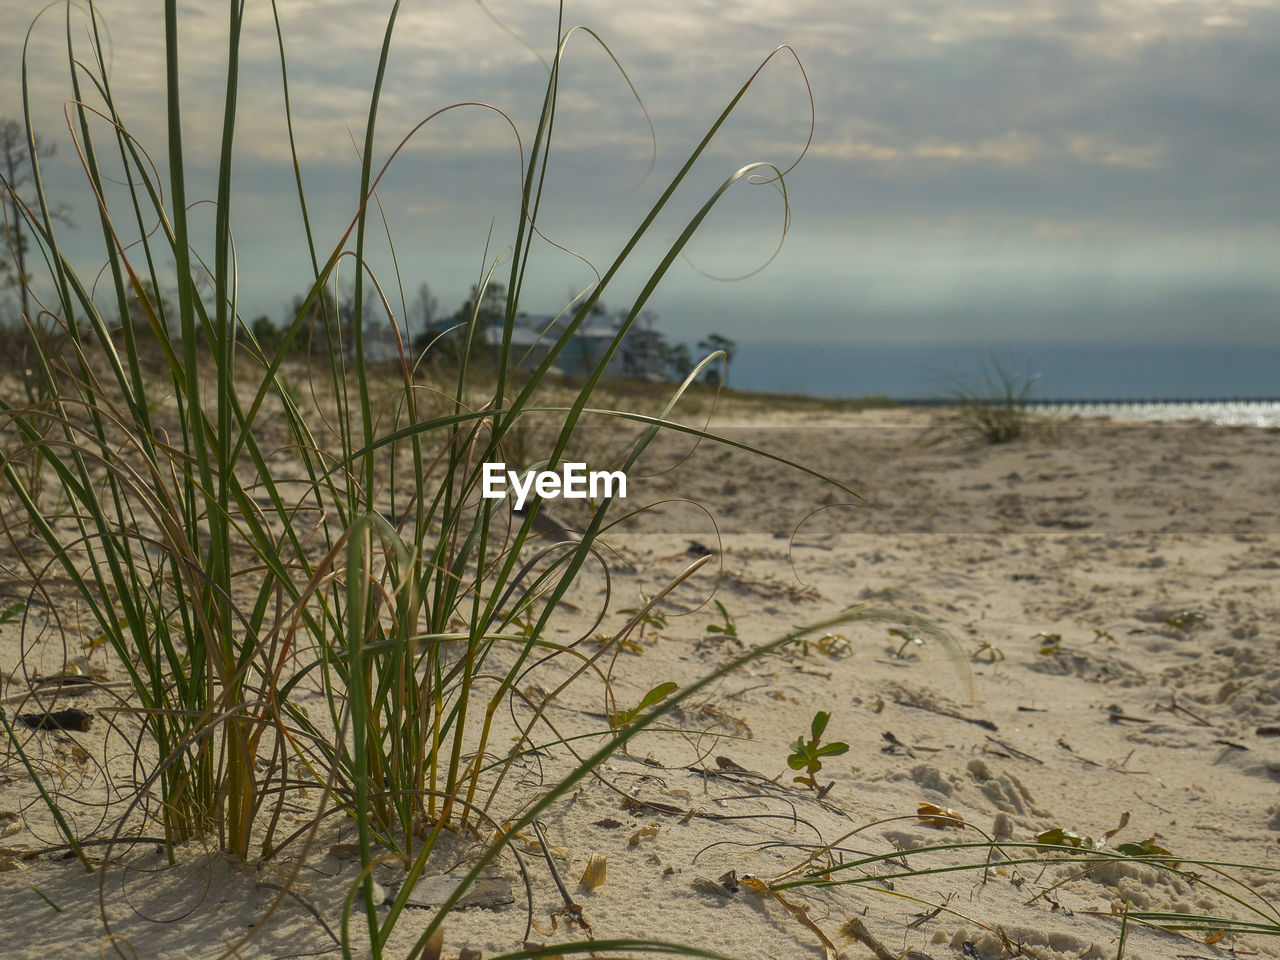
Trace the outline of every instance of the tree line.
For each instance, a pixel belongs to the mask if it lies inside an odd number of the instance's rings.
[[[40,312],[30,265],[27,211],[36,208],[31,189],[36,163],[55,155],[54,147],[37,136],[30,140],[21,122],[0,117],[0,200],[3,204],[6,256],[0,257],[0,327],[14,335]],[[378,298],[370,291],[357,312],[353,291],[337,292],[327,285],[308,307],[306,293],[293,297],[278,324],[266,313],[237,326],[237,339],[272,355],[282,347],[287,331],[306,313],[290,348],[301,353],[351,348],[351,332],[358,312],[365,317],[365,331],[381,329],[389,335],[391,320]],[[508,292],[502,283],[491,283],[479,291],[475,285],[457,309],[445,315],[429,284],[421,282],[396,321],[407,348],[433,363],[448,364],[458,361],[465,330],[474,318],[477,330],[487,330],[503,323]],[[657,327],[658,315],[646,310],[640,314],[626,338],[648,358],[647,369],[661,369],[669,378],[682,379],[695,367],[696,359],[688,343],[670,341]],[[178,313],[171,298],[148,278],[120,321],[140,331],[149,330],[152,316],[171,324]],[[730,361],[737,347],[733,340],[718,333],[710,333],[696,344],[699,357],[720,349]],[[619,326],[628,314],[626,309],[611,312],[602,302],[594,303],[588,319],[605,319]],[[516,319],[535,331],[549,319],[522,314]],[[65,206],[50,211],[51,216],[68,226],[74,225]],[[211,293],[213,285],[209,277],[197,277],[197,290]],[[719,379],[720,367],[714,364],[708,369],[706,379]],[[559,334],[554,330],[543,330],[548,343]]]

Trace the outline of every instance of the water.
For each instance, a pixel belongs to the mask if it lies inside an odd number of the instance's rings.
[[[1037,405],[1036,409],[1051,413],[1165,421],[1191,419],[1206,420],[1220,424],[1280,427],[1280,401],[1195,401],[1191,402],[1140,402],[1119,404],[1103,403],[1074,403]]]
[[[1062,411],[1157,419],[1195,418],[1270,426],[1280,425],[1280,345],[1253,346],[1110,344],[877,343],[760,341],[739,343],[730,371],[730,385],[737,389],[836,398],[882,395],[901,401],[945,397],[958,381],[975,388],[994,363],[1019,375],[1035,376],[1032,398],[1065,401]]]

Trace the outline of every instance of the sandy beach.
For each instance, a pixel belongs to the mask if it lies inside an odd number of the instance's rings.
[[[1280,956],[1280,940],[1264,934],[1162,931],[1123,917],[1125,911],[1228,916],[1280,927],[1280,707],[1280,431],[1190,423],[1065,420],[1048,437],[995,446],[920,446],[932,412],[900,409],[834,413],[815,404],[765,416],[745,403],[717,413],[712,430],[815,468],[856,490],[861,502],[791,468],[732,447],[665,437],[631,474],[627,507],[657,505],[607,533],[609,577],[589,564],[554,625],[599,668],[556,696],[538,729],[539,750],[514,761],[489,814],[501,824],[608,739],[608,716],[666,680],[684,688],[755,647],[852,609],[878,617],[826,626],[708,685],[581,782],[540,818],[551,865],[535,832],[527,829],[490,868],[473,905],[449,914],[440,957],[495,957],[534,944],[643,937],[680,943],[742,959],[848,957],[1110,960],[1136,960]],[[344,901],[361,873],[350,820],[328,815],[316,837],[245,865],[189,843],[171,867],[150,838],[88,850],[111,859],[89,874],[61,849],[33,782],[11,749],[0,754],[0,908],[6,958],[337,956]],[[83,709],[95,719],[86,733],[15,728],[87,838],[110,835],[125,739],[112,729],[109,691],[64,688],[40,707]],[[74,659],[107,686],[123,678],[106,652],[84,653],[80,634],[59,635],[51,612],[34,605],[0,628],[0,687],[8,717],[30,712],[34,688]],[[991,840],[1028,842],[1054,830],[1109,851],[1144,843],[1176,870],[1141,862],[1051,863],[1035,849],[990,846]],[[849,744],[813,774],[817,790],[798,782],[786,759],[819,710],[831,716],[821,741]],[[711,557],[656,608],[663,615],[620,647],[606,643],[646,597],[706,555]],[[460,878],[492,828],[446,834],[426,873]],[[409,907],[385,949],[403,957],[432,910]],[[286,816],[305,826],[317,800],[315,788],[287,806]],[[403,869],[387,861],[374,874],[388,897],[403,883]],[[573,659],[536,681],[547,691],[579,666]],[[606,862],[603,883],[581,882],[592,857]],[[26,601],[10,563],[4,602]],[[556,517],[570,527],[581,518],[568,507]],[[964,842],[972,847],[910,852]]]

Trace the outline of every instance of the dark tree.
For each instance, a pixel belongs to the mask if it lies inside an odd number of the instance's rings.
[[[408,309],[407,324],[408,329],[412,331],[416,328],[425,334],[429,333],[439,318],[439,305],[428,284],[424,282],[419,285],[416,296],[412,304]]]
[[[506,310],[507,290],[504,284],[495,282],[487,285],[480,297],[478,309],[476,303],[479,289],[473,285],[469,296],[452,318],[457,322],[470,322],[473,316],[477,316],[479,329],[494,323],[503,321]]]
[[[684,343],[678,343],[674,344],[664,343],[663,348],[664,353],[663,358],[677,379],[682,379],[688,375],[694,365],[688,345]]]
[[[438,299],[433,295],[428,284],[424,282],[419,285],[415,299],[407,309],[405,328],[410,337],[413,350],[419,353],[427,349],[436,335],[435,328],[440,319]]]
[[[145,335],[151,331],[151,320],[148,312],[154,313],[157,321],[162,325],[168,325],[178,314],[178,309],[175,303],[161,291],[157,290],[151,279],[142,280],[141,289],[145,302],[135,294],[128,300],[129,316],[122,319],[122,323],[127,322],[138,332]]]
[[[725,374],[724,378],[727,384],[728,378],[728,369],[736,350],[736,342],[717,333],[712,333],[697,344],[698,349],[706,354],[722,350],[725,356],[724,363]],[[706,380],[712,380],[716,379],[712,368],[708,368]]]
[[[248,330],[243,326],[237,327],[237,339],[244,344],[249,341],[248,333],[252,332],[252,336],[264,354],[271,355],[278,349],[282,341],[281,332],[268,315],[260,315],[248,325]]]
[[[303,313],[303,323],[291,344],[291,349],[305,351],[309,340],[311,351],[317,355],[328,351],[330,336],[336,341],[340,339],[339,322],[339,306],[335,295],[330,287],[325,286],[305,311],[306,293],[294,297],[288,308],[281,327],[282,332],[291,328],[299,316]]]
[[[0,192],[0,198],[6,204],[7,234],[5,238],[8,255],[0,265],[0,282],[5,286],[16,286],[19,290],[22,318],[30,318],[30,276],[27,270],[26,254],[28,247],[25,212],[29,205],[23,196],[23,188],[31,182],[35,171],[31,146],[23,126],[18,120],[0,118],[0,180],[3,188]],[[35,159],[54,156],[55,147],[38,136],[34,136]],[[54,218],[69,224],[69,217],[64,206],[50,211]]]

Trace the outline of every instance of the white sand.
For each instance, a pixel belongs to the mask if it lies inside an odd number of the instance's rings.
[[[688,733],[648,731],[542,816],[558,869],[596,940],[650,936],[745,958],[823,957],[819,936],[775,899],[747,889],[719,893],[713,883],[728,871],[774,880],[829,843],[835,862],[985,834],[1025,840],[1056,826],[1098,838],[1128,818],[1108,846],[1151,838],[1177,856],[1280,867],[1280,738],[1258,733],[1280,723],[1280,515],[1280,432],[1193,424],[1076,423],[1054,440],[958,450],[921,450],[910,445],[928,415],[891,411],[837,416],[789,413],[780,431],[739,415],[725,429],[830,472],[866,497],[865,506],[824,510],[787,536],[816,504],[844,499],[775,465],[705,446],[671,475],[632,478],[632,505],[676,495],[701,501],[719,521],[721,540],[702,514],[674,504],[606,537],[635,568],[617,567],[604,632],[617,630],[627,608],[693,559],[684,551],[694,539],[720,555],[663,605],[669,624],[612,663],[614,694],[626,706],[663,679],[687,685],[745,650],[859,603],[908,611],[951,632],[973,681],[935,638],[918,645],[889,635],[890,622],[836,626],[848,647],[769,654],[690,699],[668,721]],[[860,918],[891,957],[1115,958],[1123,908],[1251,915],[1208,888],[1211,881],[1266,912],[1266,901],[1199,866],[1200,883],[1135,863],[1085,870],[1039,864],[1002,865],[995,856],[991,868],[888,881],[873,878],[900,869],[895,860],[834,875],[862,883],[782,892],[849,959],[873,954],[839,935],[848,918]],[[128,940],[123,956],[213,958],[260,920],[303,851],[296,845],[268,864],[239,867],[195,848],[168,869],[150,844],[114,847],[114,861],[91,876],[65,858],[21,855],[55,839],[26,773],[11,757],[0,767],[3,957],[96,957],[107,930]],[[239,957],[338,955],[314,910],[335,930],[358,866],[338,844],[354,840],[352,824],[332,816],[287,895]],[[514,904],[457,911],[445,922],[444,957],[473,947],[488,957],[520,949],[530,909],[542,944],[584,936],[553,916],[563,904],[531,831],[518,846],[532,888],[531,908],[514,857],[501,857],[491,872],[513,880]],[[1126,958],[1280,956],[1275,938],[1229,935],[1211,945],[1130,924]],[[832,714],[826,738],[851,744],[819,772],[824,798],[794,783],[785,757],[817,709]],[[493,813],[507,817],[573,766],[560,745],[521,764]],[[0,633],[5,698],[20,696],[32,671],[57,672],[65,655],[50,631],[20,670],[18,626]],[[105,800],[104,781],[52,735],[27,732],[29,750],[67,775],[66,798]],[[584,681],[548,714],[564,736],[604,728],[600,683]],[[573,639],[604,586],[595,570],[576,586],[560,639]],[[921,800],[958,811],[976,830],[939,829],[914,819]],[[462,871],[478,840],[449,834],[433,869]],[[387,956],[402,957],[431,912],[410,909],[391,938]],[[712,589],[735,618],[740,644],[709,634]],[[590,893],[576,889],[590,855],[607,857],[607,881]],[[1280,874],[1236,869],[1264,897],[1280,896]],[[1205,615],[1181,630],[1163,621],[1184,610]],[[645,458],[651,470],[670,461],[673,443]],[[909,861],[920,868],[964,860],[953,854]],[[394,893],[400,872],[384,866],[377,877]],[[77,806],[76,822],[93,827],[101,813]],[[110,742],[83,735],[90,753]],[[574,741],[584,754],[604,740]],[[98,656],[111,681],[122,674]],[[108,703],[92,693],[86,710]]]

